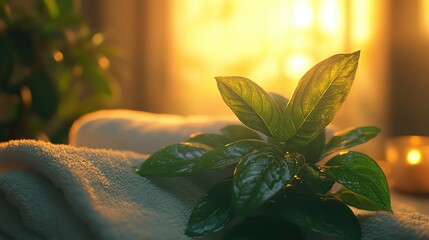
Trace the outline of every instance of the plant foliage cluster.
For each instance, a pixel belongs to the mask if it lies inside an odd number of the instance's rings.
[[[70,125],[77,118],[83,114],[105,106],[105,102],[112,94],[110,73],[104,68],[108,65],[107,56],[112,54],[112,48],[105,44],[101,34],[91,32],[83,20],[76,12],[73,0],[44,0],[22,1],[0,0],[0,107],[1,111],[0,120],[0,141],[21,138],[37,138],[40,133],[47,136],[54,142],[62,142],[65,138]]]
[[[344,101],[352,85],[357,68],[360,52],[335,55],[317,64],[302,77],[290,100],[276,94],[268,93],[251,81],[242,77],[216,77],[217,84],[223,99],[244,125],[230,125],[221,129],[220,134],[202,133],[192,135],[186,141],[168,146],[155,153],[142,164],[138,172],[141,176],[156,176],[175,177],[186,176],[201,172],[234,166],[234,170],[230,172],[230,176],[216,184],[200,198],[189,218],[186,234],[191,237],[202,236],[225,229],[223,239],[277,239],[281,236],[296,239],[304,238],[305,234],[311,232],[342,239],[360,239],[361,235],[360,225],[349,206],[372,211],[391,211],[389,188],[385,176],[375,161],[365,154],[347,149],[366,142],[376,136],[381,130],[371,126],[348,129],[334,134],[332,138],[326,139],[325,128],[332,120]],[[338,183],[340,187],[332,191],[334,183]]]

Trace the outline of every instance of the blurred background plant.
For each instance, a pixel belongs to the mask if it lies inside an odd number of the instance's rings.
[[[53,142],[65,142],[67,138],[67,133],[73,121],[83,114],[105,107],[108,100],[112,100],[115,91],[112,75],[108,69],[109,63],[107,56],[113,55],[115,51],[112,47],[104,43],[103,34],[91,32],[84,20],[76,12],[76,7],[73,0],[45,0],[23,1],[0,0],[0,141],[25,138],[48,139]]]

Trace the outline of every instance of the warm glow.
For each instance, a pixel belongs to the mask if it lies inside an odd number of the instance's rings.
[[[422,32],[426,38],[429,38],[429,0],[420,0],[420,21]]]
[[[54,60],[58,62],[62,61],[63,59],[63,54],[59,51],[55,51],[53,54]]]
[[[296,3],[292,11],[293,15],[293,26],[299,28],[307,28],[311,26],[313,21],[313,9],[309,2],[303,1],[299,1],[301,2],[296,2]]]
[[[98,58],[98,62],[101,68],[106,69],[110,66],[110,62],[109,61],[105,56],[102,56]]]
[[[104,41],[104,37],[101,33],[97,33],[93,35],[92,40],[92,41],[94,45],[98,45],[100,44]]]
[[[343,19],[341,15],[342,11],[341,10],[342,6],[340,0],[326,0],[321,7],[320,16],[320,20],[319,24],[322,31],[328,34],[330,34],[334,33],[340,29],[341,29],[342,19]]]
[[[303,74],[309,69],[312,67],[312,63],[313,63],[312,59],[308,56],[304,55],[292,55],[285,61],[284,68],[284,73],[297,81],[298,81]]]
[[[413,149],[409,151],[407,155],[407,162],[412,165],[415,165],[420,163],[421,161],[422,156],[421,155],[420,151],[415,149]]]
[[[213,77],[221,75],[246,76],[266,89],[290,97],[298,81],[307,70],[318,62],[333,54],[351,52],[363,47],[352,45],[356,43],[363,44],[368,38],[374,26],[370,0],[353,0],[349,1],[337,0],[276,0],[258,1],[236,0],[171,0],[171,27],[169,53],[169,74],[177,105],[171,111],[188,114],[221,113],[229,112],[221,102]]]
[[[368,41],[370,37],[372,20],[371,16],[373,11],[372,4],[373,0],[356,0],[352,2],[352,7],[351,5],[352,13],[352,27],[351,25],[352,33],[352,40],[356,43],[362,43]]]

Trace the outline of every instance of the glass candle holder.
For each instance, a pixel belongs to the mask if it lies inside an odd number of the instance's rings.
[[[386,154],[387,161],[389,162],[391,174],[390,176],[392,188],[404,192],[418,194],[429,194],[429,136],[401,136],[389,139],[387,143]]]

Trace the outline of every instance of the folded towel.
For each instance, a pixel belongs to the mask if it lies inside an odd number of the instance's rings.
[[[191,180],[184,178],[173,181],[149,180],[134,173],[131,167],[140,165],[147,156],[131,152],[87,149],[28,140],[0,143],[0,231],[0,238],[5,236],[15,239],[187,239],[183,231],[192,206],[205,188]]]
[[[133,173],[133,166],[138,166],[148,156],[132,152],[82,148],[28,140],[0,143],[0,239],[189,239],[183,234],[186,222],[192,208],[196,201],[211,184],[223,177],[216,173],[209,179],[206,174],[194,177],[169,179],[157,178],[146,179]],[[395,213],[356,211],[357,216],[362,226],[363,239],[429,239],[429,218],[417,213],[394,208]]]
[[[162,147],[185,140],[193,133],[198,132],[218,132],[219,129],[229,124],[239,124],[238,120],[234,115],[208,116],[201,116],[197,115],[187,116],[183,116],[171,114],[158,114],[146,112],[129,110],[118,109],[116,110],[103,110],[87,114],[82,117],[75,122],[70,131],[70,135],[69,144],[75,146],[84,146],[94,148],[109,148],[119,150],[128,150],[143,153],[153,153]]]

